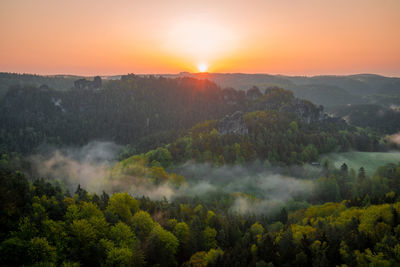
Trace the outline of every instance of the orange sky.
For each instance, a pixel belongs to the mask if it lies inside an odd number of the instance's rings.
[[[107,75],[129,73],[176,73],[182,71],[197,71],[198,64],[207,64],[210,72],[237,72],[299,75],[375,73],[391,76],[400,76],[400,0],[282,0],[278,1],[258,0],[237,1],[211,0],[196,1],[190,0],[162,0],[158,1],[110,0],[0,0],[0,71],[51,74]]]

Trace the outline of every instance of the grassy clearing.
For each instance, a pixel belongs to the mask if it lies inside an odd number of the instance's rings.
[[[384,165],[388,163],[394,163],[396,164],[400,162],[400,151],[388,152],[359,152],[354,151],[350,152],[338,153],[333,153],[325,155],[321,157],[322,159],[327,158],[338,168],[345,162],[350,168],[357,170],[361,167],[364,167],[368,175],[372,175],[378,167]]]

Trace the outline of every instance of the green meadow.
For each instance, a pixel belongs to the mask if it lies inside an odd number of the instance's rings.
[[[394,163],[396,164],[400,162],[400,151],[386,152],[361,152],[351,151],[353,152],[334,153],[328,154],[321,157],[323,159],[327,158],[333,163],[335,167],[339,168],[343,163],[347,164],[349,168],[353,168],[357,171],[360,167],[364,167],[368,175],[372,175],[378,167],[384,165],[388,163]]]

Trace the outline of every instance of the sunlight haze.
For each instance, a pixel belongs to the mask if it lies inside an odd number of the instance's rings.
[[[3,0],[0,4],[0,71],[52,74],[106,75],[128,73],[175,73],[183,71],[197,72],[199,62],[207,62],[209,72],[236,72],[299,75],[368,73],[374,73],[392,76],[400,76],[400,1],[394,0],[317,1],[313,0],[283,1],[94,1],[53,1],[45,0],[31,1],[23,0],[19,1]]]

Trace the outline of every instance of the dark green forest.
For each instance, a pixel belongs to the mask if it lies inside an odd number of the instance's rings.
[[[382,133],[393,134],[399,132],[400,128],[400,111],[397,105],[391,105],[387,107],[382,106],[377,104],[360,104],[362,105],[342,106],[338,106],[331,109],[333,114],[338,117],[343,117],[347,119],[349,123],[364,128],[368,127]]]
[[[291,92],[277,87],[271,87],[263,92],[255,86],[246,92],[232,89],[222,89],[210,81],[191,78],[168,79],[160,77],[140,77],[132,74],[123,76],[120,80],[107,81],[101,90],[83,90],[73,89],[66,91],[57,91],[46,86],[38,87],[12,87],[0,102],[0,121],[2,128],[0,134],[1,150],[24,153],[32,153],[40,144],[63,145],[83,145],[92,140],[106,140],[133,147],[138,152],[143,152],[174,141],[179,137],[186,136],[189,129],[198,123],[212,123],[208,125],[198,125],[191,137],[196,140],[196,132],[212,130],[213,122],[203,122],[207,120],[215,120],[239,110],[246,113],[246,123],[249,129],[249,135],[244,137],[224,136],[225,146],[237,143],[253,147],[249,153],[256,157],[275,154],[275,160],[287,161],[292,152],[299,153],[308,145],[314,145],[319,152],[328,152],[339,147],[345,150],[351,147],[368,151],[379,149],[379,139],[370,131],[351,127],[339,119],[324,117],[323,108],[308,101],[295,98]],[[256,146],[260,148],[264,147],[264,151],[253,151]],[[198,148],[204,152],[205,148]]]
[[[400,127],[398,123],[400,116],[399,108],[400,104],[400,79],[395,77],[387,77],[371,74],[362,74],[342,76],[336,75],[312,76],[313,77],[301,76],[269,75],[270,74],[212,73],[207,75],[201,74],[182,73],[178,75],[169,75],[166,77],[191,77],[209,79],[214,82],[223,87],[231,87],[240,90],[246,90],[254,85],[263,88],[277,86],[291,91],[297,98],[306,99],[318,105],[323,105],[327,111],[337,117],[345,118],[352,125],[363,127],[368,127],[386,134],[392,134],[400,131]]]
[[[66,75],[62,75],[44,76],[40,75],[28,74],[8,73],[0,72],[0,98],[4,97],[10,87],[15,86],[31,86],[38,87],[42,85],[46,85],[57,90],[63,91],[68,90],[73,87],[74,82],[79,76]]]
[[[274,217],[261,214],[244,214],[232,213],[226,208],[236,196],[222,193],[208,194],[202,198],[180,197],[171,202],[165,200],[153,201],[146,197],[134,198],[127,193],[101,194],[89,193],[79,185],[74,192],[62,191],[60,184],[52,184],[42,179],[30,181],[20,172],[10,170],[7,158],[3,156],[1,163],[1,229],[0,259],[3,266],[222,266],[335,266],[345,264],[349,266],[396,266],[400,263],[399,252],[400,243],[399,220],[400,165],[390,164],[382,167],[371,177],[366,177],[361,168],[357,174],[344,164],[340,169],[325,168],[327,177],[322,177],[312,182],[314,186],[305,208],[290,210],[284,207]],[[154,183],[160,183],[154,173],[145,175],[144,179],[152,179]],[[162,179],[174,179],[170,174]]]
[[[400,266],[400,162],[384,164],[369,175],[363,167],[356,169],[342,161],[338,169],[334,163],[324,158],[324,154],[350,151],[381,152],[397,150],[399,146],[384,135],[398,131],[395,110],[385,109],[383,120],[379,120],[381,106],[348,106],[335,110],[337,116],[328,115],[322,106],[297,97],[295,92],[270,84],[263,87],[256,83],[244,90],[221,87],[210,80],[185,77],[142,76],[129,74],[116,79],[103,80],[96,78],[92,81],[81,79],[70,83],[70,89],[62,90],[51,85],[13,84],[0,100],[0,229],[0,266],[334,266]],[[344,87],[354,83],[352,77],[342,80],[325,78],[325,82]],[[292,77],[291,81],[307,86],[304,79]],[[349,120],[341,119],[353,111]],[[315,84],[323,78],[313,78]],[[351,92],[355,95],[361,93],[355,89]]]

